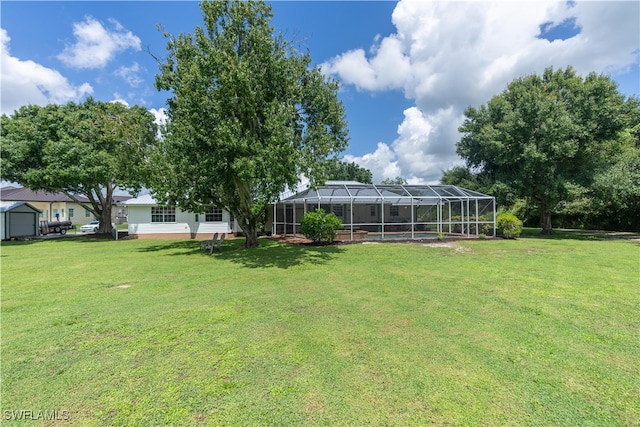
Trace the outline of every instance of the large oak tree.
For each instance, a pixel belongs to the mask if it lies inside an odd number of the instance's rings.
[[[570,67],[564,70],[546,69],[542,75],[532,75],[514,80],[504,91],[479,108],[469,107],[465,113],[466,119],[459,130],[464,135],[457,145],[457,151],[484,182],[491,182],[494,188],[500,188],[516,197],[526,198],[540,210],[544,234],[552,233],[552,212],[558,203],[568,198],[571,188],[578,186],[589,188],[598,170],[604,169],[619,148],[619,136],[628,124],[624,96],[618,92],[616,84],[609,77],[592,73],[583,78]]]
[[[244,232],[248,248],[258,246],[257,232],[264,219],[267,205],[277,200],[282,191],[297,184],[302,173],[314,183],[324,176],[328,158],[344,150],[348,141],[344,109],[337,97],[338,84],[325,78],[317,67],[311,67],[310,55],[300,53],[293,44],[276,35],[270,23],[272,15],[270,6],[258,1],[203,1],[201,5],[205,25],[196,27],[193,34],[167,35],[168,58],[160,62],[160,71],[156,79],[157,89],[170,91],[166,131],[156,154],[158,170],[151,188],[159,200],[196,212],[212,206],[224,209],[233,215]]]
[[[99,233],[110,233],[112,229],[111,215],[114,189],[119,188],[139,189],[145,180],[149,148],[155,146],[156,131],[155,118],[147,109],[136,106],[130,108],[118,103],[99,102],[89,98],[83,102],[60,105],[51,104],[43,107],[34,105],[24,106],[10,116],[2,115],[0,122],[1,127],[0,140],[2,152],[1,173],[3,180],[14,181],[35,190],[62,192],[91,212],[100,222]],[[85,196],[90,203],[82,202],[78,196]]]

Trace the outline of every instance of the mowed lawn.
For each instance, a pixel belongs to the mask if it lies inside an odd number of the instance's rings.
[[[30,243],[3,243],[1,250],[1,409],[4,423],[16,411],[58,411],[68,420],[28,420],[27,425],[129,426],[194,425],[352,426],[369,425],[531,425],[596,426],[639,425],[640,416],[640,245],[632,240],[574,238],[464,241],[445,245],[393,243],[306,247],[263,240],[255,251],[238,249],[243,240],[225,241],[222,253],[201,254],[198,241],[102,240],[85,237]]]

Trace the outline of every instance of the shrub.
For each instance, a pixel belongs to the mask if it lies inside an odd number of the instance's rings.
[[[502,231],[502,235],[506,238],[511,239],[515,239],[519,237],[522,231],[523,226],[523,222],[514,215],[509,213],[504,213],[497,216],[497,228]]]
[[[488,235],[491,230],[491,224],[485,224],[487,223],[480,225],[480,229],[481,233],[485,235],[485,238],[487,234]]]
[[[336,230],[340,229],[343,225],[339,218],[334,213],[326,214],[322,208],[315,211],[306,213],[300,223],[302,233],[308,238],[316,242],[324,241],[325,242],[332,243],[336,237]]]

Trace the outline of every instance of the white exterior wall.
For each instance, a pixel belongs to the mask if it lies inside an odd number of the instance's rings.
[[[176,221],[169,223],[157,223],[151,222],[151,206],[142,206],[128,205],[128,231],[130,235],[161,234],[197,234],[232,233],[229,224],[229,214],[224,210],[222,217],[223,221],[219,222],[204,222],[205,214],[197,214],[200,220],[196,223],[196,214],[182,211],[176,208]]]

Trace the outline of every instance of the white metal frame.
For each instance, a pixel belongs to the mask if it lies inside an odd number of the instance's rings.
[[[350,239],[353,241],[355,226],[380,227],[380,238],[385,239],[385,228],[399,223],[387,222],[385,216],[385,205],[411,206],[411,220],[402,224],[411,227],[410,238],[415,239],[416,225],[435,226],[438,233],[445,233],[445,228],[451,234],[471,236],[473,227],[475,236],[479,235],[481,225],[487,224],[491,226],[493,237],[496,230],[495,198],[484,194],[449,185],[381,185],[350,183],[329,183],[314,190],[309,188],[286,198],[273,205],[272,234],[286,234],[289,225],[295,236],[299,224],[296,214],[296,207],[302,204],[304,213],[308,212],[308,205],[320,208],[322,204],[349,204],[349,222],[343,225],[350,231]],[[380,212],[380,221],[373,223],[354,223],[354,205],[379,206]],[[416,209],[422,206],[436,206],[436,221],[416,221]],[[481,221],[479,206],[481,201],[491,205],[490,220]],[[460,204],[460,219],[454,219],[452,215],[452,206],[455,202]],[[374,190],[374,194],[358,195],[359,190]],[[287,217],[287,211],[290,206],[292,211],[290,223]],[[282,207],[283,218],[278,217],[278,206]],[[322,195],[326,190],[332,190],[330,195]],[[460,225],[460,231],[456,234],[454,227]],[[472,216],[471,202],[476,205]],[[413,195],[411,189],[415,192],[424,195]],[[445,222],[445,210],[448,215]],[[341,191],[341,195],[334,194]],[[390,231],[389,236],[394,237]],[[282,233],[277,232],[281,229]]]

